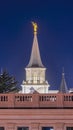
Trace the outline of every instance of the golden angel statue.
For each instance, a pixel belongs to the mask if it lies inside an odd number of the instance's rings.
[[[38,32],[37,31],[37,27],[38,29],[37,23],[33,22],[32,23],[34,29],[34,33]]]

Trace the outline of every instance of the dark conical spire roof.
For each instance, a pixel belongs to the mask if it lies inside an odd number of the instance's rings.
[[[38,32],[34,31],[34,36],[32,48],[31,54],[29,62],[30,63],[26,66],[29,67],[44,67],[42,63],[39,49],[37,37],[37,33]],[[37,23],[33,23],[35,24]],[[37,26],[38,25],[36,25],[36,26]]]
[[[62,73],[62,78],[60,87],[59,92],[64,93],[68,93],[68,90],[67,85],[65,80],[65,76],[64,69]]]

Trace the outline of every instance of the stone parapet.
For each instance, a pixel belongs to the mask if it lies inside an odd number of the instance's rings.
[[[13,94],[12,93],[10,94],[0,94],[0,108],[13,108],[11,109],[18,108],[27,108],[31,109],[32,108],[36,108],[34,109],[38,108],[42,109],[42,108],[46,109],[44,108],[54,108],[52,109],[59,108],[73,108],[73,94],[64,94],[60,93],[54,94],[41,94],[37,93],[31,94],[21,94],[17,93]]]

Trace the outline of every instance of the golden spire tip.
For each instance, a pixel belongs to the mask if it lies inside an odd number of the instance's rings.
[[[33,28],[34,30],[34,34],[38,33],[37,32],[37,27],[38,29],[37,23],[36,23],[32,21]]]

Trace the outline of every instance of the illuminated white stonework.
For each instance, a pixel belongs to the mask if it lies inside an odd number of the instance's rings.
[[[48,88],[49,86],[47,81],[45,81],[45,70],[47,69],[43,68],[27,68],[25,69],[26,71],[26,81],[23,81],[22,86],[22,92],[25,93],[32,93],[36,91],[36,92],[43,93],[48,93]]]
[[[23,79],[23,82],[21,86],[22,86],[22,93],[36,93],[34,92],[43,93],[48,93],[49,85],[47,81],[45,79],[45,73],[46,69],[42,63],[39,49],[37,37],[37,29],[36,32],[34,28],[34,36],[32,49],[30,58],[29,63],[25,69],[26,73],[26,80],[24,81]],[[32,25],[36,25],[37,26],[35,23]]]

